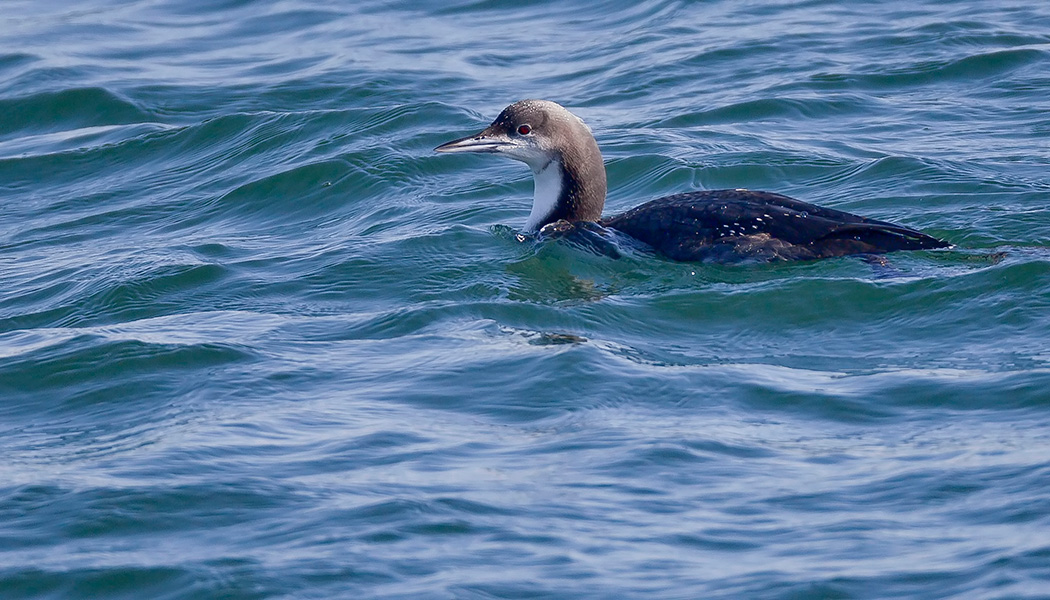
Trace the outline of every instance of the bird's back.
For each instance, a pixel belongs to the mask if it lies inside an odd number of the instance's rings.
[[[713,190],[685,193],[657,199],[618,215],[602,219],[600,223],[644,242],[662,254],[674,260],[731,262],[742,260],[804,260],[856,254],[878,254],[900,250],[930,249],[948,247],[948,243],[911,229],[833,209],[821,207],[773,193],[744,190]]]

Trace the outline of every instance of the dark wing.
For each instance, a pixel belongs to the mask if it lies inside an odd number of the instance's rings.
[[[772,260],[802,260],[854,254],[876,254],[894,251],[945,247],[950,244],[911,229],[833,209],[816,206],[778,194],[745,190],[713,190],[681,194],[658,199],[601,221],[604,226],[616,229],[650,245],[663,254],[677,260],[729,261],[747,259]]]

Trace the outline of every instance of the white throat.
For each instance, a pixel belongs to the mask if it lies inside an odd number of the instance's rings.
[[[562,192],[563,184],[563,174],[561,162],[556,159],[548,162],[538,170],[533,169],[534,181],[534,197],[531,211],[525,225],[525,230],[529,232],[535,232],[555,210]]]

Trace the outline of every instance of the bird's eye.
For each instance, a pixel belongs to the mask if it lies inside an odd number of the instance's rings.
[[[527,124],[522,124],[517,128],[517,132],[521,135],[527,135],[531,133],[531,127]]]

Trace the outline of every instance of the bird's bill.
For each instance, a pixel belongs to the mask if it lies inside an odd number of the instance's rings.
[[[496,132],[489,128],[476,134],[448,142],[435,148],[435,152],[448,153],[460,153],[465,152],[488,153],[500,152],[517,146],[501,132]]]

